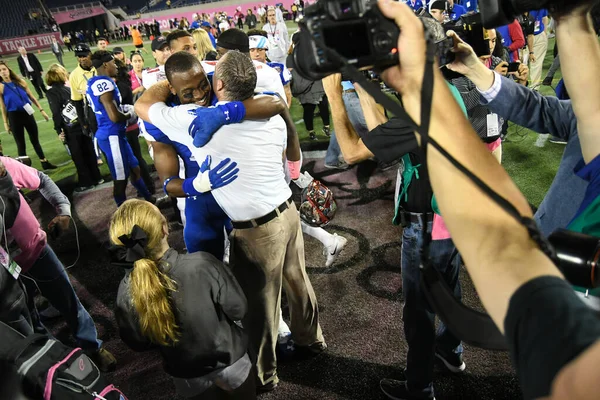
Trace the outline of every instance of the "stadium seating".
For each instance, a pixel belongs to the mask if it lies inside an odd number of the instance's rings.
[[[20,0],[11,2],[11,5],[7,7],[3,7],[2,13],[0,13],[0,38],[6,38],[24,36],[31,30],[33,31],[42,32],[42,27],[45,22],[42,18],[34,21],[26,20],[27,15],[31,9],[39,9],[40,7],[39,3],[35,0]]]

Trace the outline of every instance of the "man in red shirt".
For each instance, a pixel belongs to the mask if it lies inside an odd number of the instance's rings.
[[[502,45],[509,50],[510,57],[510,62],[514,62],[519,60],[519,50],[525,46],[525,38],[521,26],[517,20],[514,20],[513,22],[507,25],[500,27],[496,28],[496,31],[500,33],[502,37]]]

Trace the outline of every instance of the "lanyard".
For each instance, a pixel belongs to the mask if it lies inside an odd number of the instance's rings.
[[[14,85],[15,85],[15,87],[9,85],[9,82],[5,82],[3,82],[4,86],[10,89],[15,93],[16,93],[23,103],[28,103],[22,96],[18,89],[17,87],[16,89],[16,85],[14,82],[10,82],[11,83]]]

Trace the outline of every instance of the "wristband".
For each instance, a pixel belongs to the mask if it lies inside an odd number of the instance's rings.
[[[211,190],[211,185],[209,175],[209,171],[204,171],[206,172],[199,173],[196,177],[192,178],[188,178],[183,181],[182,189],[186,194],[188,196],[196,196]]]
[[[225,117],[224,124],[229,124],[238,123],[242,121],[245,117],[246,111],[245,107],[241,101],[235,101],[222,104],[217,106],[223,113]]]
[[[163,190],[167,196],[169,194],[167,190],[167,186],[168,184],[171,180],[179,178],[179,176],[171,176],[164,181],[163,186]]]

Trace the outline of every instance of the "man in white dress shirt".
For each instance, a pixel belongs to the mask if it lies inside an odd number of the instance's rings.
[[[291,43],[287,28],[285,22],[277,22],[276,11],[274,7],[270,7],[267,11],[267,22],[261,29],[267,32],[269,44],[268,56],[270,60],[284,65],[286,64],[286,60]]]
[[[210,154],[213,166],[228,158],[236,161],[239,169],[238,178],[228,185],[212,191],[215,200],[231,219],[234,230],[230,236],[231,244],[230,264],[248,299],[249,311],[243,322],[253,345],[258,351],[257,371],[259,391],[273,390],[278,384],[276,350],[280,311],[281,287],[285,288],[290,306],[292,335],[298,351],[317,354],[325,350],[326,346],[319,323],[317,300],[305,268],[303,237],[297,210],[291,199],[291,191],[286,182],[282,165],[282,156],[286,148],[287,133],[284,121],[280,116],[260,121],[245,121],[241,123],[223,126],[204,147],[196,148],[188,131],[196,116],[196,105],[186,105],[170,108],[164,103],[159,102],[150,106],[136,107],[140,117],[156,126],[173,141],[190,145],[195,160],[203,160]],[[213,80],[213,89],[220,102],[243,101],[253,96],[257,78],[256,68],[248,56],[237,51],[228,51],[217,63]],[[200,174],[193,184],[199,192],[206,181]]]

